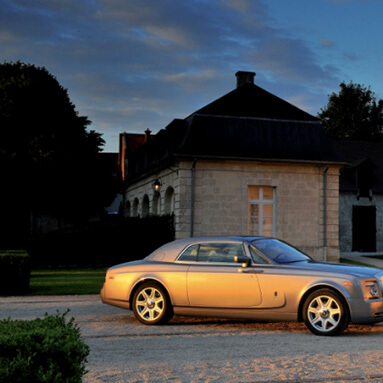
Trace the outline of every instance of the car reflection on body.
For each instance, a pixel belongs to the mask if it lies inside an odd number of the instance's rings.
[[[295,248],[280,240],[263,237],[235,237],[225,236],[182,239],[171,242],[161,247],[142,260],[129,262],[111,267],[107,271],[101,297],[104,303],[132,310],[137,320],[148,325],[164,323],[170,320],[174,314],[200,316],[250,319],[260,321],[303,321],[311,332],[317,335],[340,335],[350,323],[373,323],[383,321],[383,272],[379,269],[330,263],[317,262]]]

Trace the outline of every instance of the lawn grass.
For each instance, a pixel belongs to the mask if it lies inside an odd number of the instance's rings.
[[[351,265],[367,267],[372,268],[380,268],[376,266],[375,266],[365,263],[360,262],[347,259],[341,258],[340,261],[340,263],[350,264]]]
[[[99,294],[103,284],[106,270],[106,268],[97,268],[93,269],[46,269],[32,270],[31,274],[30,283],[29,295],[50,295],[91,294]]]

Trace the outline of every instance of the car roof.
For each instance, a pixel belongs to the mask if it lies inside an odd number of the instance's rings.
[[[148,260],[152,260],[166,262],[172,262],[176,259],[180,252],[188,246],[198,243],[218,242],[222,241],[227,242],[244,242],[244,241],[248,242],[265,237],[249,236],[207,236],[205,237],[196,237],[180,239],[170,242],[162,246],[153,252],[144,259]]]

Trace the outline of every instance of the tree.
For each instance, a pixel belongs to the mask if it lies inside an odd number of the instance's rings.
[[[100,171],[99,157],[104,141],[99,133],[86,130],[90,123],[88,118],[79,115],[69,98],[68,93],[46,69],[29,64],[19,63],[0,63],[0,164],[2,183],[0,194],[1,219],[0,224],[0,238],[10,238],[17,242],[19,237],[25,237],[30,230],[32,216],[47,215],[55,217],[60,221],[79,222],[100,211],[112,197],[103,186],[108,176]]]
[[[321,109],[321,111],[318,115],[322,121],[327,133],[329,137],[338,139],[353,140],[379,140],[383,139],[383,101],[375,99],[375,94],[367,87],[351,82],[349,84],[341,83],[339,94],[332,93],[329,97],[328,103],[326,107]]]

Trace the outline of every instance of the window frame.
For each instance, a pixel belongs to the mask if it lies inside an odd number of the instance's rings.
[[[252,245],[253,244],[249,243],[248,248],[249,253],[251,257],[252,263],[254,265],[268,265],[272,264],[272,262]],[[255,262],[255,260],[253,256],[252,249],[257,256],[265,261],[266,262],[260,263]]]
[[[239,245],[243,251],[243,255],[249,258],[252,264],[253,260],[250,254],[250,257],[245,245],[243,242],[223,241],[209,241],[207,242],[201,242],[190,244],[183,249],[178,256],[175,261],[181,263],[191,263],[201,265],[206,265],[210,266],[219,265],[230,266],[234,266],[238,267],[238,263],[234,261],[230,262],[220,261],[219,262],[211,261],[211,262],[199,259],[201,245],[210,245],[214,244],[221,245]],[[197,246],[198,250],[197,257],[196,255],[196,260],[183,260],[181,259],[185,252],[192,246]]]
[[[248,235],[253,236],[264,236],[263,231],[263,221],[264,217],[263,213],[264,209],[264,205],[272,205],[272,224],[271,235],[265,235],[271,237],[276,237],[276,187],[264,185],[249,185],[248,188],[249,197],[248,200]],[[252,228],[251,216],[250,211],[251,206],[259,206],[258,225],[258,231],[256,234]],[[250,199],[250,188],[257,188],[259,192],[259,199]],[[263,200],[264,192],[265,187],[272,190],[272,200]]]

